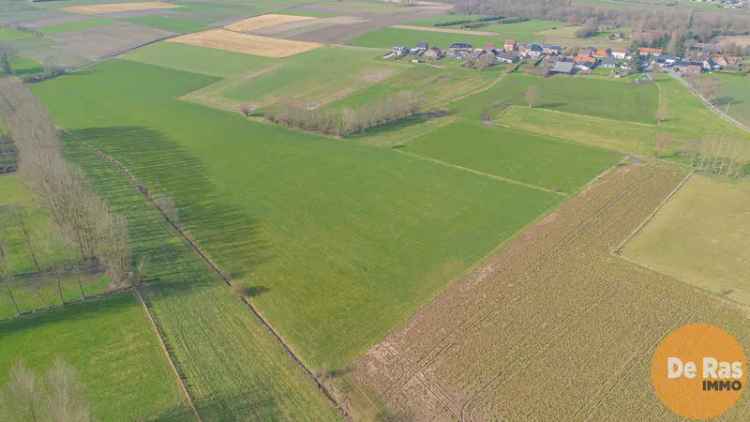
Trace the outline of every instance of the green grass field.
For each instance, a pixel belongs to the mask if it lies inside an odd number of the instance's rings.
[[[432,46],[436,46],[442,48],[446,48],[450,45],[457,42],[466,42],[471,44],[475,47],[481,47],[488,43],[493,43],[501,46],[505,39],[502,35],[492,36],[459,34],[416,30],[396,28],[385,28],[369,32],[352,40],[351,44],[357,46],[384,49],[389,49],[394,46],[408,46],[412,47],[420,42],[427,42]]]
[[[552,139],[517,130],[498,127],[487,127],[477,122],[467,122],[463,121],[441,128],[410,143],[405,147],[407,151],[498,176],[512,179],[560,192],[572,193],[590,180],[597,174],[616,163],[621,156],[606,150],[592,148],[565,141]]]
[[[51,266],[75,259],[75,251],[69,251],[65,244],[59,231],[52,222],[49,212],[41,207],[32,193],[21,181],[16,174],[0,176],[0,232],[7,243],[10,253],[8,257],[9,266],[12,273],[24,273],[47,270]],[[11,208],[25,213],[26,229],[29,234],[30,246],[22,232],[22,226],[15,220],[11,219]],[[39,268],[37,268],[32,256],[31,250],[36,251]]]
[[[255,77],[242,79],[223,88],[223,96],[233,100],[263,104],[273,104],[280,100],[289,100],[323,104],[345,97],[356,91],[395,75],[408,68],[408,65],[381,60],[379,51],[375,50],[346,47],[332,47],[316,49],[281,61],[271,71]]]
[[[419,94],[428,107],[444,107],[452,100],[479,90],[488,85],[501,76],[505,70],[503,66],[494,67],[481,72],[450,64],[439,67],[423,65],[410,66],[405,70],[381,82],[373,84],[342,99],[329,104],[331,108],[341,108],[348,107],[355,108],[392,95],[397,92],[404,91],[409,91]]]
[[[0,41],[13,41],[22,40],[33,36],[30,32],[21,31],[8,27],[0,26]]]
[[[34,91],[46,101],[59,124],[72,131],[101,127],[97,143],[127,163],[132,170],[150,184],[170,193],[178,200],[184,224],[218,262],[246,284],[266,291],[254,299],[261,310],[314,368],[330,369],[343,367],[398,324],[466,268],[510,235],[560,201],[560,197],[354,142],[335,141],[246,121],[240,116],[174,100],[178,96],[211,82],[211,78],[125,61],[116,61],[102,64],[85,77],[71,76],[36,85]],[[112,96],[120,99],[115,103],[104,99]]]
[[[123,58],[127,60],[160,66],[166,68],[213,76],[222,78],[256,72],[267,67],[272,64],[274,60],[256,56],[229,52],[216,49],[198,47],[184,44],[166,42],[162,42],[134,50],[126,54]]]
[[[508,105],[528,105],[525,95],[529,87],[535,87],[538,93],[538,103],[535,108],[594,116],[610,119],[650,124],[656,123],[655,114],[659,99],[657,87],[653,84],[636,84],[626,81],[612,81],[592,78],[561,76],[546,78],[513,73],[499,83],[480,94],[468,98],[453,105],[456,112],[467,117],[478,118],[482,113]]]
[[[718,100],[718,106],[725,111],[731,116],[747,125],[750,125],[750,77],[743,75],[717,73],[714,75],[720,79],[720,97]]]
[[[41,64],[35,60],[26,57],[14,56],[10,62],[11,66],[14,75],[18,76],[22,76],[29,75],[42,72],[43,68]]]
[[[529,20],[522,22],[506,24],[489,22],[486,25],[469,29],[470,30],[489,32],[494,32],[504,39],[500,43],[506,39],[513,39],[520,42],[537,41],[543,41],[541,34],[542,31],[553,30],[565,25],[560,22],[540,20]],[[476,19],[480,16],[474,15],[455,15],[441,15],[430,18],[415,20],[407,24],[430,27],[434,27],[435,24],[465,19]],[[460,24],[455,26],[440,26],[434,28],[462,29]]]
[[[728,182],[696,175],[663,207],[652,221],[632,240],[625,246],[624,255],[648,267],[719,295],[750,305],[750,289],[747,284],[747,270],[750,259],[750,221],[748,217],[748,205],[750,201],[750,182]]]
[[[128,128],[103,128],[75,132],[66,144],[66,153],[69,159],[82,164],[102,197],[117,211],[128,217],[131,244],[135,260],[144,262],[144,278],[147,283],[142,292],[162,328],[177,365],[184,376],[194,402],[203,420],[235,420],[330,421],[338,419],[335,410],[274,339],[224,283],[167,225],[160,213],[146,202],[125,177],[109,163],[97,157],[94,151],[81,143],[93,143]],[[146,142],[159,139],[140,130],[132,129],[134,138]],[[183,417],[176,415],[168,420],[182,421]],[[225,235],[232,235],[231,227],[226,227]],[[170,152],[162,151],[163,158]],[[194,180],[200,187],[200,178]]]
[[[83,384],[94,418],[105,421],[166,420],[172,415],[181,414],[180,420],[190,420],[184,409],[176,382],[143,310],[131,294],[123,294],[104,300],[67,306],[55,311],[0,323],[0,386],[7,381],[9,369],[20,359],[29,367],[39,371],[46,370],[58,356],[75,367]]]
[[[174,16],[148,15],[127,18],[127,21],[146,26],[178,33],[187,33],[200,31],[206,27],[205,23],[189,19],[185,19],[180,17]]]
[[[114,20],[105,18],[91,18],[83,20],[67,22],[59,24],[43,27],[39,31],[45,34],[54,34],[58,33],[82,31],[96,27],[101,26],[109,25],[114,23]]]

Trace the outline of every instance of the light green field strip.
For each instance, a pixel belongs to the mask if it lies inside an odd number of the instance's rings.
[[[143,310],[131,294],[126,293],[102,300],[68,306],[55,311],[11,321],[0,322],[0,386],[6,382],[10,368],[21,359],[26,366],[40,372],[46,370],[58,356],[77,369],[94,417],[104,421],[129,421],[142,419],[177,420],[189,420],[174,378],[147,321]]]
[[[750,183],[722,181],[704,176],[696,175],[667,203],[633,240],[625,246],[624,255],[640,264],[711,292],[750,306],[750,289],[747,285],[747,270],[750,266],[750,222],[747,217],[750,200]]]

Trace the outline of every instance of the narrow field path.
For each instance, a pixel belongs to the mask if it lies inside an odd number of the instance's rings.
[[[540,191],[557,195],[564,197],[568,197],[568,194],[539,186],[492,174],[450,163],[440,160],[405,151],[398,149],[394,149],[394,151],[414,158],[444,166],[468,172],[489,178],[508,183],[521,186]]]

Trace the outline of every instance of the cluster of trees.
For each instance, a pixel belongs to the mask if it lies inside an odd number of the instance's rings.
[[[329,110],[311,109],[292,103],[286,103],[264,113],[267,119],[281,125],[338,136],[346,136],[362,132],[368,129],[408,118],[420,112],[423,107],[421,98],[412,92],[404,91],[384,98],[380,100],[355,109],[349,108],[341,110]]]
[[[52,218],[67,243],[77,251],[81,262],[94,262],[103,266],[110,278],[114,287],[121,287],[132,283],[130,268],[131,261],[128,237],[127,219],[114,213],[108,205],[94,192],[81,170],[65,161],[57,131],[44,107],[17,78],[1,78],[0,83],[0,118],[4,123],[8,134],[17,149],[18,171],[24,181],[39,197],[43,206],[48,209]]]
[[[635,42],[646,45],[672,48],[672,53],[678,53],[685,42],[692,40],[706,42],[718,35],[746,34],[750,25],[750,15],[717,11],[698,11],[685,8],[666,8],[662,7],[638,8],[616,8],[599,5],[578,4],[570,0],[456,0],[455,8],[458,13],[516,16],[532,19],[541,19],[554,20],[582,26],[580,36],[591,36],[601,29],[623,27],[630,27],[636,36]],[[660,35],[653,39],[651,31],[657,31]],[[673,38],[673,44],[668,45]]]
[[[721,88],[721,80],[715,77],[699,75],[694,75],[687,78],[686,79],[690,86],[694,89],[704,98],[708,101],[713,104],[720,98]]]
[[[10,371],[8,380],[0,392],[0,420],[7,421],[89,422],[93,420],[82,383],[78,380],[78,376],[74,368],[58,358],[51,368],[47,371],[43,377],[39,377],[21,363],[16,364]]]

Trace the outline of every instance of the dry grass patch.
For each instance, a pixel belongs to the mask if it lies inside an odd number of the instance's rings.
[[[267,14],[242,20],[226,26],[225,28],[232,31],[243,32],[248,32],[259,29],[265,28],[296,22],[316,20],[318,18],[311,17],[276,14]]]
[[[72,13],[92,15],[126,12],[153,10],[168,9],[181,7],[177,5],[158,1],[156,2],[115,3],[88,5],[72,6],[64,8],[64,10]]]
[[[693,176],[689,182],[679,191],[626,247],[624,253],[629,258],[645,266],[672,276],[690,284],[750,305],[750,288],[747,284],[748,270],[750,266],[750,183],[722,181],[704,176]]]
[[[246,54],[277,58],[281,58],[291,56],[321,47],[320,43],[285,40],[253,35],[244,34],[222,29],[216,29],[197,33],[190,34],[167,40],[169,42],[173,42]]]

